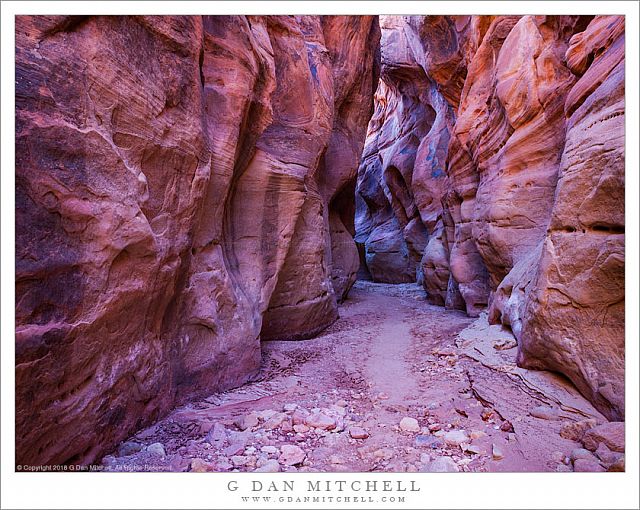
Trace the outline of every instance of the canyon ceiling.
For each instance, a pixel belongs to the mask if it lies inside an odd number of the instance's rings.
[[[488,309],[489,320],[509,327],[517,340],[520,366],[562,372],[609,420],[624,420],[624,17],[611,16],[286,16],[79,17],[16,17],[16,461],[25,464],[90,463],[131,433],[191,399],[240,385],[256,377],[260,364],[260,339],[309,339],[335,321],[363,260],[373,280],[384,282],[421,282],[431,302],[476,316]]]

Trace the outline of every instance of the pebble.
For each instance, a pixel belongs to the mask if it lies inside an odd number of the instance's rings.
[[[264,410],[260,412],[259,411],[258,416],[261,418],[266,421],[276,414],[276,411],[274,410]]]
[[[243,453],[245,448],[245,443],[235,443],[228,446],[230,447],[225,448],[223,452],[227,457],[231,457]]]
[[[427,447],[435,449],[443,446],[443,443],[437,437],[429,435],[418,435],[415,439],[415,445],[418,447]]]
[[[622,457],[624,457],[624,454],[617,452],[612,452],[604,443],[600,443],[597,448],[595,452],[596,456],[600,459],[605,466],[609,466],[614,464]]]
[[[245,466],[248,462],[248,457],[239,455],[233,455],[230,460],[234,467],[238,467]]]
[[[469,432],[469,436],[471,440],[473,440],[481,438],[486,436],[487,435],[485,432],[476,430],[473,430]]]
[[[128,441],[121,444],[118,449],[118,456],[123,457],[132,455],[142,450],[143,446],[142,444],[137,442],[132,441]]]
[[[441,430],[442,426],[440,423],[429,424],[428,429],[429,431],[434,432],[440,430]]]
[[[206,439],[210,444],[215,446],[219,446],[225,441],[227,437],[227,433],[226,429],[224,425],[218,422],[216,422],[207,434]]]
[[[559,412],[556,408],[545,406],[538,406],[530,410],[529,414],[533,417],[541,419],[548,420],[552,421],[561,419]]]
[[[162,443],[157,442],[148,446],[146,450],[148,453],[160,456],[161,457],[165,457],[166,455],[164,447]]]
[[[293,430],[298,433],[304,434],[310,430],[309,427],[302,423],[301,424],[297,424],[293,426]]]
[[[589,460],[594,462],[598,462],[598,460],[592,452],[583,448],[577,448],[571,451],[570,460],[573,462],[580,459],[585,460]]]
[[[479,446],[475,445],[464,445],[463,451],[465,451],[469,453],[477,455],[481,453],[481,450]]]
[[[279,462],[287,466],[291,466],[302,463],[306,457],[306,453],[300,447],[293,445],[286,444],[281,446],[281,453],[279,458]]]
[[[288,412],[292,412],[296,410],[298,406],[294,403],[287,403],[283,405],[283,411]]]
[[[421,471],[424,472],[430,472],[434,473],[445,472],[457,472],[460,470],[454,460],[450,457],[443,456],[436,459],[424,465]]]
[[[249,429],[253,428],[259,424],[259,420],[256,414],[250,413],[252,414],[245,415],[238,418],[234,421],[234,424],[243,431]]]
[[[625,470],[625,458],[626,457],[622,456],[608,468],[608,471],[615,472],[624,472]]]
[[[504,420],[500,426],[500,430],[504,432],[514,432],[514,430],[513,426],[511,422],[507,420]]]
[[[364,429],[360,427],[351,427],[349,430],[349,434],[351,438],[356,439],[365,439],[369,437],[369,436],[368,432]]]
[[[504,454],[500,448],[495,444],[493,444],[492,447],[492,456],[494,460],[501,460],[504,458]]]
[[[394,457],[394,451],[388,448],[382,448],[373,452],[374,457],[378,459],[381,459],[388,460]]]
[[[277,454],[279,451],[277,447],[271,445],[268,445],[261,447],[260,451],[267,454]]]
[[[610,450],[623,453],[625,450],[625,422],[606,422],[585,432],[582,441],[586,449],[595,451],[600,443],[604,443]]]
[[[410,417],[403,417],[399,425],[401,430],[408,432],[420,432],[420,427],[418,421],[414,418]]]
[[[579,458],[574,461],[573,466],[575,472],[602,472],[606,471],[599,462],[587,459]]]
[[[207,462],[200,458],[195,458],[191,460],[190,467],[190,471],[193,472],[202,473],[207,472],[211,472],[215,471],[215,465]]]
[[[287,417],[287,415],[283,413],[275,413],[269,417],[263,424],[262,428],[266,430],[272,430],[280,427]]]
[[[292,419],[294,425],[303,424],[308,415],[308,413],[304,410],[300,408],[298,408],[293,412]]]
[[[260,467],[259,467],[253,471],[255,472],[270,473],[280,472],[280,465],[278,461],[274,459],[271,459],[266,462]]]
[[[562,425],[560,432],[560,436],[566,439],[578,442],[581,441],[586,431],[596,425],[596,420],[591,419],[574,422],[567,422]]]
[[[452,430],[448,432],[443,436],[444,441],[448,444],[457,446],[463,443],[469,442],[469,438],[466,433],[462,430]]]
[[[305,424],[310,427],[325,430],[331,430],[336,428],[336,424],[335,420],[321,413],[316,413],[311,415],[305,419]]]

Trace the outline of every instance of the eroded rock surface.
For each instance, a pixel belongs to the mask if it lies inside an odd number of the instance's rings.
[[[261,337],[305,337],[325,327],[337,318],[337,300],[343,298],[355,279],[358,259],[349,224],[340,206],[344,192],[353,186],[371,108],[379,27],[375,17],[297,17],[191,16],[183,17],[18,17],[16,25],[16,461],[21,464],[88,463],[129,434],[189,398],[242,384],[258,374]]]
[[[364,244],[369,272],[376,282],[421,281],[431,303],[462,309],[474,317],[489,305],[489,320],[509,327],[519,342],[518,360],[521,366],[562,372],[610,419],[621,420],[624,412],[624,19],[616,16],[415,16],[382,18],[382,72],[357,183],[356,239]]]

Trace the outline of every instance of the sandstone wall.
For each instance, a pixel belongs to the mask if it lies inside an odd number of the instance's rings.
[[[624,418],[624,19],[616,16],[471,16],[386,17],[382,21],[382,78],[358,176],[357,197],[357,239],[365,244],[367,265],[374,279],[381,281],[421,281],[431,302],[465,310],[474,317],[489,305],[490,320],[510,326],[519,342],[519,364],[528,367],[554,370],[565,374],[610,420]]]
[[[142,17],[41,17],[16,18],[16,462],[22,464],[89,463],[135,430],[191,397],[238,385],[255,376],[260,365],[260,337],[301,337],[315,333],[337,318],[337,303],[354,283],[359,257],[351,236],[353,226],[341,205],[354,185],[376,78],[375,56],[380,31],[375,17],[246,17],[242,16]]]

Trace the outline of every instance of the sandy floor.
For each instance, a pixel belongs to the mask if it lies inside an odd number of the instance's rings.
[[[107,471],[397,471],[571,471],[570,452],[582,445],[559,436],[562,425],[590,418],[603,419],[564,379],[547,373],[525,371],[514,366],[516,347],[509,332],[456,312],[427,304],[418,285],[386,285],[359,281],[340,310],[340,319],[315,339],[295,342],[263,342],[263,364],[260,381],[179,408],[163,420],[135,435],[102,461]]]

